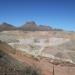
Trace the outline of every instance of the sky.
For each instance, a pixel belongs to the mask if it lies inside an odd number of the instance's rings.
[[[6,22],[10,24],[12,24],[16,26],[20,26],[22,25],[27,21],[34,21],[39,25],[48,25],[54,28],[58,28],[71,31],[75,31],[75,0],[0,0],[0,23],[5,22]]]

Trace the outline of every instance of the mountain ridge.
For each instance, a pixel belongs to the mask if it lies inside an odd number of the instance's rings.
[[[14,30],[18,30],[31,31],[50,31],[51,30],[62,31],[62,29],[54,29],[48,25],[38,25],[33,21],[29,21],[19,27],[13,25],[8,23],[4,22],[1,24],[0,25],[0,31],[5,31]]]

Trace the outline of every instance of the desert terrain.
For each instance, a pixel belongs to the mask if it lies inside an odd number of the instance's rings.
[[[67,31],[60,29],[53,29],[52,27],[43,25],[37,25],[35,22],[31,21],[33,22],[28,22],[22,26],[20,27],[16,27],[7,23],[2,23],[0,26],[0,64],[0,75],[75,75],[75,32],[71,31]]]

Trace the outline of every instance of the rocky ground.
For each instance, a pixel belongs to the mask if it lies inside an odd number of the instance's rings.
[[[75,74],[75,47],[74,48],[75,42],[74,44],[75,38],[75,33],[73,32],[57,31],[24,31],[16,30],[14,31],[6,31],[0,32],[0,39],[2,42],[6,42],[7,43],[2,43],[0,44],[0,48],[9,55],[15,59],[23,63],[23,64],[27,64],[27,65],[36,67],[36,68],[40,69],[41,73],[41,74],[46,75],[73,75]]]

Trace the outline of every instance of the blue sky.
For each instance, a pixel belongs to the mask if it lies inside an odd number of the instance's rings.
[[[5,22],[18,26],[20,26],[26,22],[26,21],[30,21],[32,20],[36,22],[38,24],[46,24],[52,26],[54,28],[61,28],[66,30],[75,31],[75,0],[0,0],[0,23]]]

